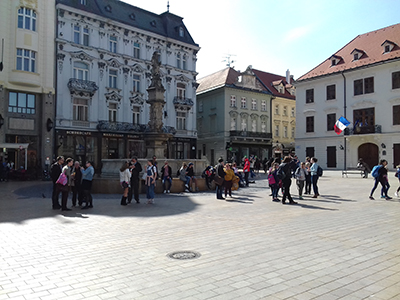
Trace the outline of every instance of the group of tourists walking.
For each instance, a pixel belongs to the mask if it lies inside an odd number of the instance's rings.
[[[388,195],[388,193],[390,187],[388,175],[388,163],[385,159],[381,159],[378,165],[374,166],[371,172],[372,177],[375,179],[374,184],[369,196],[369,199],[374,200],[375,200],[373,196],[373,195],[379,184],[381,184],[381,198],[388,200],[390,200],[393,198]],[[400,181],[400,166],[399,164],[396,168],[396,170],[395,177]],[[400,185],[394,194],[397,198],[399,195],[400,189]]]
[[[318,182],[319,177],[322,176],[322,168],[317,164],[318,159],[314,157],[311,158],[307,157],[305,162],[299,162],[297,157],[285,156],[282,162],[277,157],[271,164],[271,166],[268,171],[268,182],[272,192],[271,194],[273,202],[281,202],[281,201],[278,197],[278,193],[281,188],[282,191],[282,204],[285,204],[287,199],[289,204],[298,204],[293,199],[290,190],[293,176],[295,178],[300,201],[303,199],[303,191],[305,186],[305,190],[304,194],[311,194],[311,187],[312,185],[314,194],[311,198],[318,198],[319,195]]]
[[[94,167],[90,161],[86,162],[85,167],[81,167],[80,162],[74,161],[71,157],[64,160],[64,156],[59,156],[51,167],[51,178],[53,182],[52,203],[52,208],[55,210],[70,211],[71,209],[67,207],[69,193],[72,192],[72,207],[76,207],[77,203],[83,209],[93,208],[93,198],[91,194],[92,182],[94,174]],[[59,197],[60,193],[62,198],[60,206]]]

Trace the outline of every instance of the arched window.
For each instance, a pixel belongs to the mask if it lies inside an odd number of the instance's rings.
[[[73,75],[75,79],[85,80],[89,80],[89,66],[82,62],[74,62],[74,64]]]

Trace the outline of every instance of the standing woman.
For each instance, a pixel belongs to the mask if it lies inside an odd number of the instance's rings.
[[[231,164],[227,163],[226,165],[225,163],[225,168],[224,170],[226,174],[224,178],[225,182],[224,181],[225,193],[225,197],[226,199],[228,192],[229,194],[229,196],[232,197],[232,187],[233,183],[232,180],[234,179],[235,175],[234,171],[232,169]]]
[[[146,175],[145,184],[147,188],[146,191],[147,199],[147,204],[154,204],[154,197],[155,181],[157,177],[157,172],[152,159],[148,159],[148,164],[146,170]]]
[[[279,180],[277,174],[277,170],[279,166],[279,164],[277,163],[272,163],[272,167],[269,169],[268,174],[268,182],[272,192],[272,201],[276,202],[280,202],[280,200],[278,198],[279,184]]]
[[[305,193],[303,194],[310,194],[311,192],[311,187],[312,183],[311,179],[310,162],[306,161],[308,162],[305,162],[305,169],[307,172],[306,171],[305,188]]]
[[[65,174],[68,180],[66,185],[64,186],[60,184],[57,184],[62,194],[62,199],[61,210],[64,211],[69,211],[72,209],[68,209],[67,206],[67,201],[72,178],[71,177],[71,168],[74,162],[72,158],[68,158],[67,157],[66,164],[62,169],[62,173]]]
[[[245,160],[243,161],[245,161],[244,165],[243,170],[245,177],[246,187],[250,186],[249,185],[249,179],[250,169],[251,171],[250,167],[250,163],[249,159],[245,156]]]
[[[81,190],[82,174],[79,161],[75,161],[74,168],[73,166],[71,178],[72,176],[71,185],[73,194],[72,199],[72,206],[74,207],[76,206],[77,198],[79,203],[77,204],[82,205],[82,195]]]
[[[121,205],[126,206],[127,204],[126,200],[127,200],[130,184],[129,185],[131,178],[131,173],[129,169],[129,162],[124,162],[120,169],[120,182],[121,186],[123,189],[123,195],[121,199]]]

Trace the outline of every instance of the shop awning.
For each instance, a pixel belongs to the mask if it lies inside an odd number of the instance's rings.
[[[30,143],[0,143],[0,149],[4,148],[7,149],[16,149],[25,150],[25,170],[27,170],[27,160],[28,154],[27,156],[27,151],[29,144]]]

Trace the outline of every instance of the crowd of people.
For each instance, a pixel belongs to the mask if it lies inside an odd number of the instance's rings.
[[[318,181],[323,172],[316,157],[306,157],[304,162],[300,161],[297,156],[293,155],[263,161],[265,171],[271,191],[272,201],[293,204],[298,204],[293,199],[291,192],[292,179],[294,179],[297,187],[298,199],[302,200],[304,195],[311,195],[311,186],[313,193],[312,198],[319,198]],[[93,199],[91,192],[94,170],[92,163],[88,160],[83,167],[79,161],[75,161],[71,158],[65,159],[60,155],[51,167],[51,178],[53,182],[52,205],[53,209],[67,211],[72,210],[67,207],[68,197],[71,191],[72,197],[72,207],[78,206],[84,209],[93,208]],[[148,160],[145,168],[140,164],[137,157],[133,157],[130,161],[124,161],[120,169],[120,184],[122,188],[122,196],[120,204],[125,206],[131,203],[133,198],[137,203],[141,203],[139,197],[141,180],[143,180],[146,188],[147,204],[154,204],[156,180],[161,179],[164,194],[170,194],[172,185],[173,171],[167,160],[159,171],[156,156]],[[221,157],[216,166],[207,166],[202,175],[208,188],[213,189],[212,183],[216,184],[216,199],[224,200],[228,197],[232,197],[232,192],[240,187],[248,187],[251,182],[251,178],[255,177],[255,170],[262,168],[256,165],[256,158],[244,156],[242,162],[243,167],[240,173],[237,163],[225,162]],[[364,179],[371,172],[375,180],[369,198],[374,201],[373,195],[379,184],[381,184],[381,198],[392,199],[388,194],[390,186],[388,177],[387,160],[382,160],[372,169],[360,158],[358,166],[364,173]],[[183,183],[186,192],[194,192],[199,190],[193,163],[184,162],[176,175]],[[400,183],[400,164],[395,175]],[[400,190],[400,185],[394,194],[398,198]],[[279,197],[280,189],[282,194],[281,201]],[[58,199],[61,193],[61,205]]]

